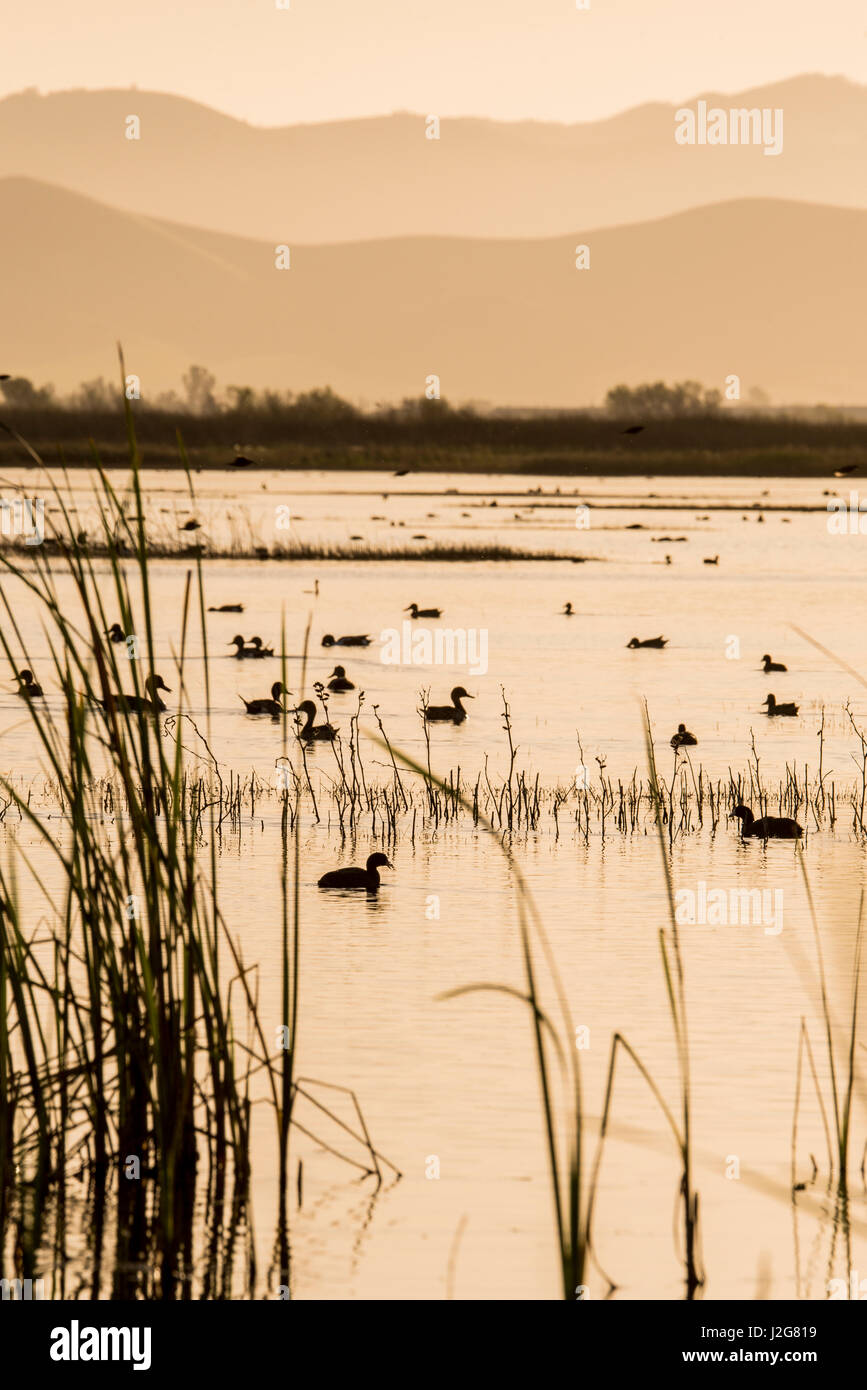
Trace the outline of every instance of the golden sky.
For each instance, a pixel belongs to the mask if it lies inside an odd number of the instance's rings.
[[[707,90],[735,91],[805,72],[840,73],[867,82],[867,11],[858,0],[622,0],[589,0],[590,10],[578,10],[574,0],[288,0],[290,9],[278,9],[276,0],[41,0],[9,10],[3,20],[0,95],[34,85],[41,90],[137,86],[181,94],[260,125],[275,125],[410,110],[428,113],[569,121],[595,119],[649,100],[680,101]]]

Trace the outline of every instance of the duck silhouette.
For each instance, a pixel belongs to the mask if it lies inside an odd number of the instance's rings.
[[[445,706],[428,706],[424,712],[425,720],[431,722],[450,722],[454,724],[459,724],[465,721],[467,714],[461,703],[461,699],[474,698],[461,685],[451,691],[452,704]]]
[[[780,716],[793,717],[798,716],[799,706],[793,702],[781,704],[777,704],[774,694],[769,694],[763,704],[767,706],[766,714],[770,717],[776,717]]]
[[[753,811],[741,803],[732,811],[732,818],[736,818],[741,822],[740,831],[742,838],[755,837],[766,839],[773,838],[796,839],[803,835],[802,827],[794,820],[790,818],[767,816],[755,820]]]
[[[208,608],[208,612],[229,613],[240,613],[244,611],[244,605],[241,603],[225,604],[218,606],[212,606]]]
[[[697,738],[690,732],[686,729],[683,723],[678,725],[678,730],[672,737],[670,741],[670,746],[674,749],[687,746],[696,746],[698,742]]]
[[[333,741],[337,735],[338,729],[329,723],[318,725],[314,723],[317,711],[316,706],[313,701],[308,700],[301,703],[294,713],[305,714],[306,724],[300,729],[298,737],[305,742],[320,741]]]
[[[572,616],[574,615],[572,603],[570,602],[566,602],[562,611],[561,615],[566,616]]]
[[[245,697],[239,696],[245,705],[247,714],[252,715],[270,715],[275,718],[280,717],[284,712],[281,696],[293,694],[282,682],[278,681],[272,685],[270,698],[255,699],[249,702]]]
[[[159,674],[146,676],[144,683],[148,696],[128,695],[122,692],[117,692],[113,698],[115,706],[120,710],[124,710],[131,713],[164,713],[167,707],[156,692],[160,690],[172,693]],[[97,700],[103,709],[107,711],[109,707],[109,700]]]
[[[324,888],[359,889],[374,893],[378,891],[380,884],[380,877],[378,871],[379,867],[394,867],[383,853],[374,853],[368,857],[365,868],[349,867],[328,872],[319,879],[317,887]]]
[[[329,681],[327,687],[330,691],[341,692],[349,691],[355,689],[355,685],[346,678],[345,670],[342,665],[337,665],[332,672],[332,677]]]
[[[126,635],[118,622],[114,622],[111,626],[104,634],[112,643],[121,643],[126,641]]]
[[[787,672],[787,667],[783,664],[773,662],[769,654],[764,654],[761,659],[763,663],[763,669],[765,674],[772,672]]]
[[[322,647],[330,647],[335,645],[346,646],[367,646],[371,644],[372,639],[366,635],[357,635],[343,636],[336,638],[331,634],[326,634],[322,639]]]
[[[42,688],[36,681],[31,671],[26,668],[17,673],[16,679],[19,683],[18,696],[26,699],[43,697],[44,693]]]
[[[434,608],[420,609],[416,603],[412,603],[403,611],[411,613],[412,619],[425,618],[440,618],[442,615],[442,610],[438,608]],[[427,537],[414,537],[414,539],[424,539]]]
[[[633,637],[627,644],[627,649],[648,648],[655,648],[660,649],[666,647],[668,639],[661,636],[650,639],[639,640],[637,637]]]
[[[256,637],[252,638],[249,645],[241,635],[237,634],[228,644],[236,647],[235,659],[261,659],[274,655],[273,650],[264,648],[261,638]]]

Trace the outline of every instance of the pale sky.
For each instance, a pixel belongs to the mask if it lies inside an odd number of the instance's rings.
[[[409,110],[446,116],[479,115],[502,119],[534,118],[569,122],[599,118],[650,100],[682,101],[704,90],[734,91],[807,72],[842,74],[867,83],[867,15],[863,0],[627,0],[590,0],[590,10],[577,10],[575,0],[289,0],[289,10],[277,10],[277,0],[43,0],[29,0],[3,19],[0,95],[34,85],[44,92],[69,88],[138,87],[181,94],[259,125],[279,125]]]

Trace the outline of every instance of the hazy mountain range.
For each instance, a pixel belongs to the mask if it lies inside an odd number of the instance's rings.
[[[785,198],[843,206],[867,206],[863,135],[867,127],[867,89],[840,78],[806,76],[732,95],[704,93],[672,105],[644,105],[604,121],[571,125],[444,118],[438,140],[425,139],[425,113],[270,129],[254,127],[183,98],[137,90],[17,94],[0,101],[0,176],[21,175],[48,181],[130,211],[233,234],[280,242],[317,244],[414,235],[521,238],[568,235],[575,229],[645,221],[698,205],[744,197]],[[779,157],[766,157],[760,147],[680,147],[674,142],[675,110],[699,99],[725,107],[783,108],[785,145]],[[141,139],[127,140],[124,133],[127,115],[139,116]]]
[[[784,151],[770,158],[757,146],[681,146],[674,139],[676,105],[646,105],[608,120],[578,126],[444,119],[438,140],[426,140],[424,115],[404,115],[275,129],[255,128],[180,97],[137,91],[23,93],[0,100],[0,238],[4,359],[0,368],[67,391],[84,379],[114,372],[114,342],[120,337],[146,394],[176,385],[193,360],[215,370],[221,383],[299,390],[327,384],[355,401],[391,401],[421,392],[434,373],[447,400],[561,406],[599,403],[613,383],[690,377],[718,389],[732,372],[781,403],[863,401],[867,281],[861,263],[867,220],[862,132],[867,128],[867,89],[840,78],[807,76],[736,95],[703,94],[710,105],[783,109]],[[575,245],[590,245],[590,270],[575,269]],[[291,270],[275,270],[275,246],[291,249]],[[125,119],[140,118],[141,139],[125,139]]]
[[[114,372],[113,344],[122,339],[129,369],[141,375],[143,394],[177,383],[191,361],[215,370],[221,383],[300,389],[328,384],[343,395],[370,403],[423,393],[426,377],[437,373],[446,399],[563,406],[599,402],[613,383],[691,377],[721,389],[727,374],[739,374],[744,392],[758,384],[779,401],[856,402],[862,398],[867,312],[867,282],[861,262],[867,229],[867,211],[768,199],[738,199],[635,225],[529,240],[414,237],[292,249],[291,270],[275,270],[273,242],[238,238],[135,215],[30,179],[0,179],[0,253],[3,265],[3,369],[68,388],[89,377]],[[590,270],[575,269],[576,243],[590,245]]]

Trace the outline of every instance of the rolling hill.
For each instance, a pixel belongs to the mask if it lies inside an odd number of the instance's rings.
[[[691,377],[720,388],[727,374],[738,373],[744,390],[759,384],[777,401],[837,403],[862,399],[867,316],[867,283],[861,263],[867,228],[867,212],[778,200],[744,199],[704,206],[654,221],[545,239],[396,238],[326,246],[293,246],[290,271],[275,270],[273,245],[134,215],[32,179],[0,179],[3,369],[67,389],[88,377],[114,374],[114,341],[122,339],[130,371],[140,374],[144,394],[175,385],[191,361],[209,366],[223,383],[300,389],[328,384],[351,399],[369,402],[421,395],[427,375],[438,374],[443,395],[454,403],[471,399],[510,405],[568,406],[597,403],[614,383]],[[575,270],[575,245],[587,241],[591,250],[590,270]]]
[[[697,96],[673,105],[645,105],[600,122],[566,125],[535,122],[504,123],[468,118],[443,119],[439,140],[425,139],[425,115],[402,113],[376,118],[270,129],[254,127],[181,97],[136,90],[63,92],[42,96],[31,90],[0,99],[0,176],[24,176],[55,184],[126,210],[235,235],[280,242],[322,244],[414,235],[534,239],[566,234],[573,228],[639,223],[703,204],[747,197],[780,198],[839,206],[867,207],[862,133],[867,127],[867,88],[840,78],[804,76],[734,95],[700,93],[711,105],[784,109],[784,143],[781,155],[767,158],[760,147],[677,146],[674,115],[679,104],[694,106]],[[125,117],[140,117],[141,139],[125,139]]]

